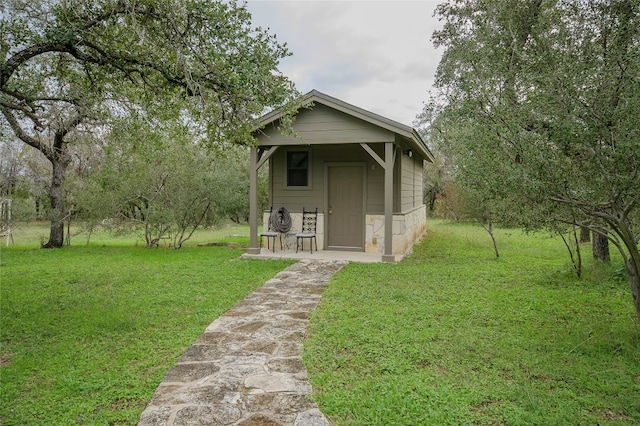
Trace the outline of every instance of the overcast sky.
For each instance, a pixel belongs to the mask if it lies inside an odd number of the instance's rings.
[[[294,55],[281,61],[280,70],[292,80],[300,92],[306,93],[314,89],[407,125],[412,125],[428,96],[441,53],[432,46],[431,34],[442,25],[432,14],[439,1],[392,1],[336,1],[302,0],[293,1],[247,0],[248,7],[253,17],[253,25],[271,29],[281,43],[286,43]]]

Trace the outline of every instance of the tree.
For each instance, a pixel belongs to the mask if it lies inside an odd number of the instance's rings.
[[[89,231],[97,227],[108,228],[115,231],[134,231],[140,234],[147,247],[157,247],[162,239],[170,242],[174,248],[180,248],[199,226],[213,225],[229,218],[238,222],[249,217],[249,193],[248,148],[232,144],[220,144],[214,149],[207,149],[193,133],[193,128],[185,125],[177,126],[173,123],[151,127],[145,122],[121,119],[105,137],[100,164],[87,166],[88,170],[82,179],[74,179],[68,199],[77,216],[87,223]],[[76,162],[86,166],[87,160]]]
[[[11,131],[4,135],[0,130],[0,196],[12,198],[12,212],[14,220],[18,221],[38,219],[42,219],[40,205],[41,201],[46,199],[46,182],[39,177],[50,173],[49,165],[41,154],[15,137]]]
[[[596,259],[606,263],[610,263],[611,259],[610,260],[609,241],[606,235],[595,233],[592,243],[592,251],[594,259]]]
[[[219,172],[218,183],[216,193],[216,213],[221,217],[232,220],[234,223],[249,222],[249,192],[250,188],[249,175],[249,165],[248,158],[249,152],[245,149],[226,152],[224,157],[220,159],[218,163],[219,170],[223,170],[225,172]],[[268,209],[268,175],[266,171],[262,171],[258,176],[258,211],[263,211]]]
[[[228,194],[235,191],[242,193],[244,182],[248,180],[248,168],[235,168],[243,151],[247,158],[247,149],[236,145],[220,146],[215,150],[206,149],[193,134],[190,126],[160,125],[152,127],[141,121],[121,120],[106,137],[102,164],[92,168],[72,196],[77,212],[89,225],[90,229],[99,226],[117,230],[132,230],[139,232],[147,247],[157,247],[162,240],[170,241],[174,248],[180,248],[200,225],[212,225],[229,212]],[[248,205],[248,187],[244,199]]]
[[[19,176],[21,171],[21,167],[19,159],[21,154],[20,150],[21,146],[6,136],[0,133],[0,196],[14,196],[19,189],[18,185]]]
[[[622,255],[628,273],[634,306],[640,322],[640,204],[640,122],[636,119],[640,114],[640,5],[636,0],[530,1],[452,1],[439,6],[436,13],[444,20],[444,29],[433,34],[435,43],[446,48],[436,74],[441,102],[438,115],[430,124],[437,128],[451,153],[455,156],[457,177],[462,184],[503,204],[496,211],[501,217],[528,229],[561,229],[563,225],[586,228],[599,235],[606,236]]]
[[[3,57],[0,67],[0,110],[3,116],[2,127],[11,129],[20,140],[41,152],[52,165],[49,193],[51,205],[51,232],[45,247],[60,247],[64,238],[64,187],[67,169],[71,163],[70,146],[82,142],[82,133],[106,134],[113,119],[131,116],[141,117],[151,123],[188,120],[198,124],[210,144],[226,141],[243,144],[249,143],[253,120],[268,108],[283,104],[293,93],[292,83],[277,71],[279,60],[288,55],[287,49],[265,30],[251,27],[249,11],[237,2],[173,0],[5,0],[0,7],[0,51]]]
[[[447,194],[448,187],[454,180],[452,170],[453,166],[450,158],[446,156],[443,149],[439,144],[439,138],[434,136],[426,129],[420,129],[422,137],[429,141],[430,147],[434,155],[434,162],[424,169],[423,176],[423,198],[429,209],[430,213],[434,213],[436,208],[436,200],[444,198]],[[435,101],[433,98],[430,103],[425,105],[423,112],[416,117],[416,125],[427,122],[431,122],[437,112],[434,107]]]

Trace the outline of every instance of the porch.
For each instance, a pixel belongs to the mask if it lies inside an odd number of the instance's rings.
[[[244,259],[282,259],[301,260],[305,259],[314,260],[338,260],[363,263],[383,263],[383,258],[380,253],[372,253],[348,251],[328,250],[323,250],[310,252],[308,248],[303,251],[296,252],[295,246],[288,248],[285,247],[283,251],[278,246],[275,250],[264,248],[260,248],[258,253],[245,253],[240,257]],[[404,256],[404,254],[395,254],[394,261],[400,261]]]

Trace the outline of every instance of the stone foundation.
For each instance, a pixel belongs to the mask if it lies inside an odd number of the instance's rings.
[[[408,252],[412,246],[422,238],[426,231],[426,206],[423,205],[407,213],[393,215],[393,254],[404,254]],[[384,253],[384,227],[385,220],[384,215],[366,215],[366,222],[365,245],[365,252],[378,253]]]
[[[295,232],[300,232],[302,221],[302,213],[290,212],[292,223],[291,229],[287,235],[282,234],[282,240],[285,250],[287,246],[291,249],[295,250],[296,240],[294,236]],[[324,214],[318,213],[316,232],[317,246],[318,250],[323,250],[324,244]],[[268,229],[268,225],[270,214],[269,212],[263,212],[263,229]],[[280,239],[276,237],[276,250],[281,250],[284,248],[280,246]],[[267,242],[266,238],[263,238],[262,247],[267,248]],[[308,249],[308,240],[305,240],[305,249]],[[315,250],[315,244],[314,246],[314,252]]]
[[[393,215],[393,254],[406,254],[414,244],[422,238],[426,231],[426,206],[422,205],[407,213]],[[367,214],[365,221],[365,252],[384,254],[384,215],[375,215]],[[295,249],[296,240],[293,234],[301,229],[302,213],[290,212],[292,226],[289,235],[283,235],[283,246]],[[316,234],[318,250],[323,250],[324,244],[324,214],[319,213]],[[263,229],[268,229],[269,212],[263,212]],[[282,250],[279,238],[276,238],[276,250]],[[263,238],[263,248],[267,248],[267,240]],[[305,249],[308,244],[305,240]]]

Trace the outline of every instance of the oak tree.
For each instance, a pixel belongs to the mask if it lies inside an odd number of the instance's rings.
[[[288,49],[266,30],[252,27],[250,14],[244,6],[233,1],[185,0],[4,0],[0,6],[0,108],[3,128],[10,128],[20,140],[41,152],[51,164],[51,184],[49,190],[51,206],[51,232],[45,247],[59,247],[63,244],[64,195],[65,173],[72,161],[69,147],[83,140],[82,133],[91,132],[99,135],[108,132],[113,119],[135,116],[147,122],[186,121],[197,124],[211,145],[220,142],[249,143],[253,120],[268,108],[280,105],[293,94],[293,84],[277,70],[279,61],[289,54]]]
[[[501,207],[493,212],[528,229],[557,229],[563,226],[582,227],[607,238],[621,253],[628,274],[634,306],[640,322],[640,123],[640,5],[636,0],[530,0],[526,1],[470,0],[449,2],[438,7],[437,13],[444,22],[444,29],[433,34],[435,43],[445,49],[437,74],[439,104],[430,106],[440,112],[430,123],[455,159],[457,176],[462,183],[489,200],[500,200]]]

